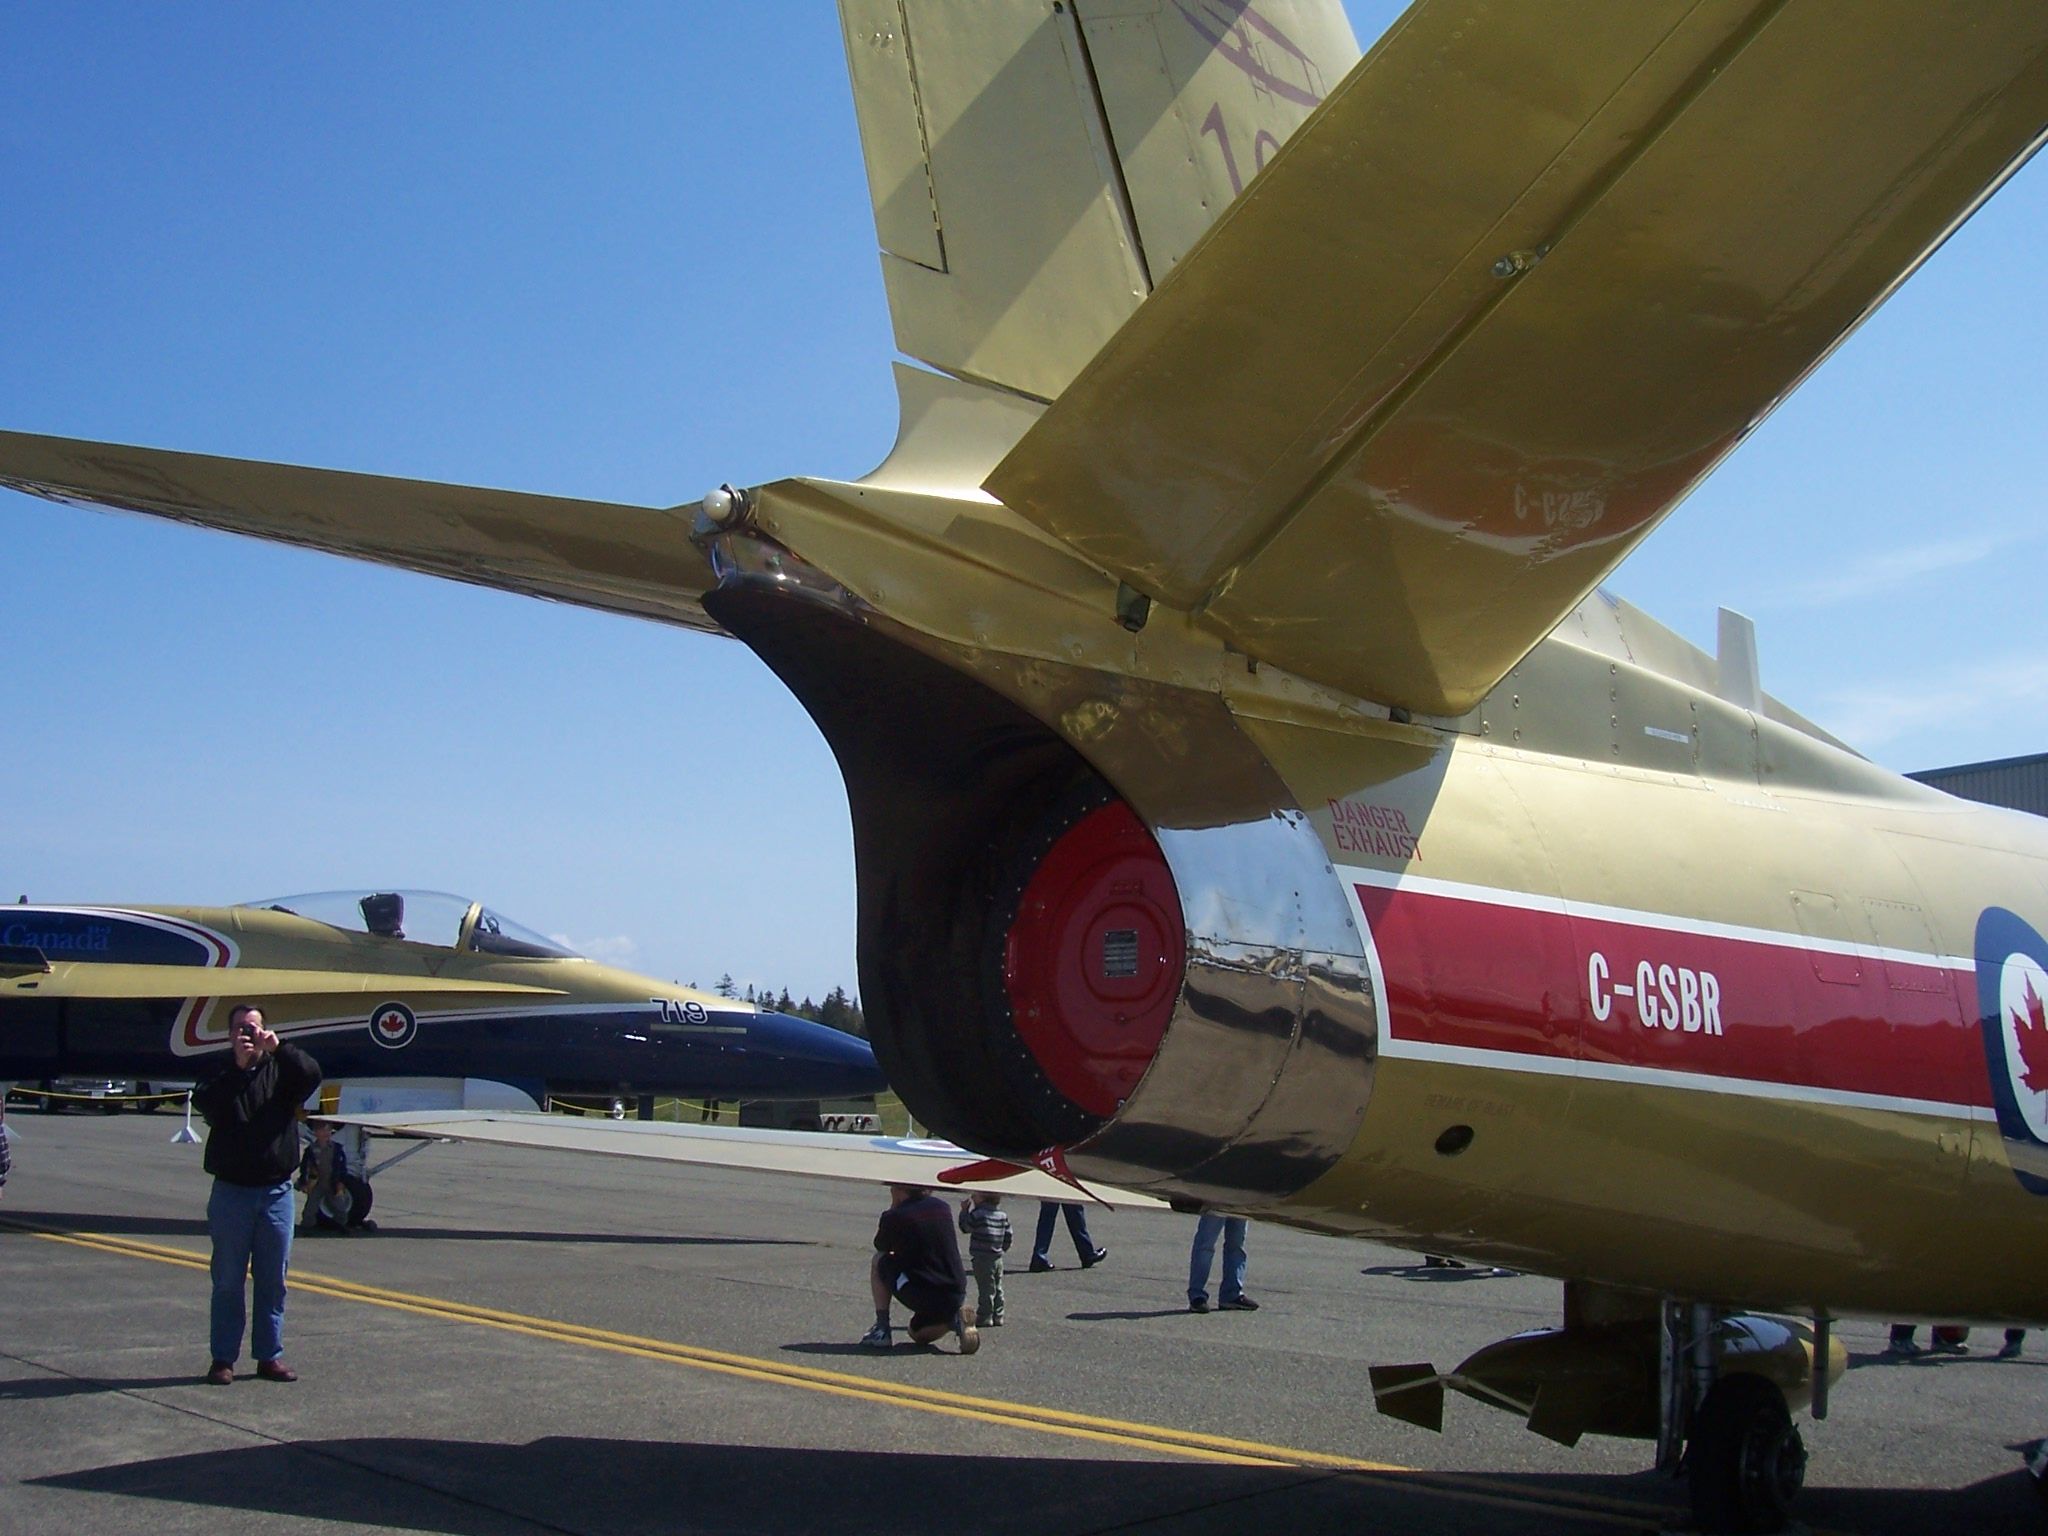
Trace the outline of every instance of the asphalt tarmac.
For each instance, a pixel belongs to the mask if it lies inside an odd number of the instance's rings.
[[[1590,1438],[1571,1451],[1531,1435],[1513,1418],[1453,1395],[1440,1437],[1374,1413],[1364,1366],[1426,1360],[1447,1367],[1486,1341],[1556,1320],[1560,1288],[1545,1279],[1422,1271],[1407,1254],[1253,1224],[1249,1288],[1262,1310],[1191,1316],[1184,1305],[1190,1218],[1103,1212],[1093,1223],[1110,1259],[1083,1272],[1062,1227],[1051,1274],[1022,1273],[1035,1208],[1017,1208],[1008,1320],[973,1358],[903,1346],[884,1356],[854,1346],[871,1319],[863,1275],[881,1192],[836,1183],[497,1149],[433,1147],[378,1177],[374,1237],[302,1239],[295,1249],[285,1351],[301,1381],[207,1387],[206,1179],[195,1147],[170,1145],[174,1116],[33,1115],[14,1110],[14,1173],[0,1201],[0,1532],[273,1533],[281,1517],[306,1530],[474,1533],[973,1531],[978,1536],[1399,1531],[1517,1533],[1684,1529],[1683,1488],[1646,1470],[1646,1445]],[[1886,1362],[1881,1324],[1843,1325],[1853,1363],[1825,1424],[1805,1426],[1812,1462],[1801,1514],[1814,1531],[2037,1533],[2048,1523],[2021,1471],[2020,1447],[2048,1430],[2048,1335],[2018,1362],[1990,1359],[1999,1336],[1976,1334],[1968,1357]]]

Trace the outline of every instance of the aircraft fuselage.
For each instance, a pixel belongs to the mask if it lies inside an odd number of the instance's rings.
[[[228,1011],[241,1001],[261,1005],[272,1028],[313,1052],[328,1078],[489,1078],[540,1094],[639,1092],[722,1098],[822,1098],[873,1093],[885,1086],[865,1042],[816,1024],[579,959],[484,954],[336,930],[286,912],[254,908],[13,907],[0,910],[0,1081],[86,1074],[166,1081],[201,1077],[223,1059]]]

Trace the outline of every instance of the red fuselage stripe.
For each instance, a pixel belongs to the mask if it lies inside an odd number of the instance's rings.
[[[1785,1087],[1988,1108],[1993,1101],[1976,1014],[1975,977],[1925,959],[1811,950],[1791,936],[1780,942],[1442,894],[1357,884],[1354,888],[1379,956],[1393,1040],[1619,1068],[1724,1078]]]

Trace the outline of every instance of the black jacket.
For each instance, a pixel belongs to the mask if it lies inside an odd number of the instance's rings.
[[[204,1159],[205,1170],[219,1179],[238,1186],[265,1188],[289,1180],[300,1159],[296,1111],[321,1083],[321,1068],[311,1056],[292,1044],[281,1042],[274,1053],[244,1068],[229,1064],[194,1088],[192,1101],[210,1126]]]
[[[882,1254],[885,1271],[892,1277],[900,1273],[919,1286],[954,1295],[956,1307],[965,1294],[967,1280],[949,1203],[935,1195],[927,1194],[887,1209],[881,1214],[873,1246]]]

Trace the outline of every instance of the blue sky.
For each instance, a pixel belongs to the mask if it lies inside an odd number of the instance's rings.
[[[836,20],[823,1],[732,6],[120,6],[75,2],[0,7],[0,427],[666,506],[791,472],[857,476],[882,457],[895,431],[889,332]],[[737,644],[136,518],[86,513],[0,493],[9,578],[0,624],[10,683],[0,766],[0,898],[210,902],[377,883],[463,890],[620,964],[708,986],[721,973],[814,993],[854,981],[851,849],[844,796],[828,751],[793,699]],[[2048,327],[2037,241],[2048,224],[2048,171],[2019,175],[1618,571],[1611,588],[1711,648],[1719,603],[1757,619],[1766,686],[1887,765],[1903,769],[2048,750],[2048,655],[2037,626],[2048,460],[2036,375]],[[1355,5],[1361,38],[1383,26],[1387,7]]]

